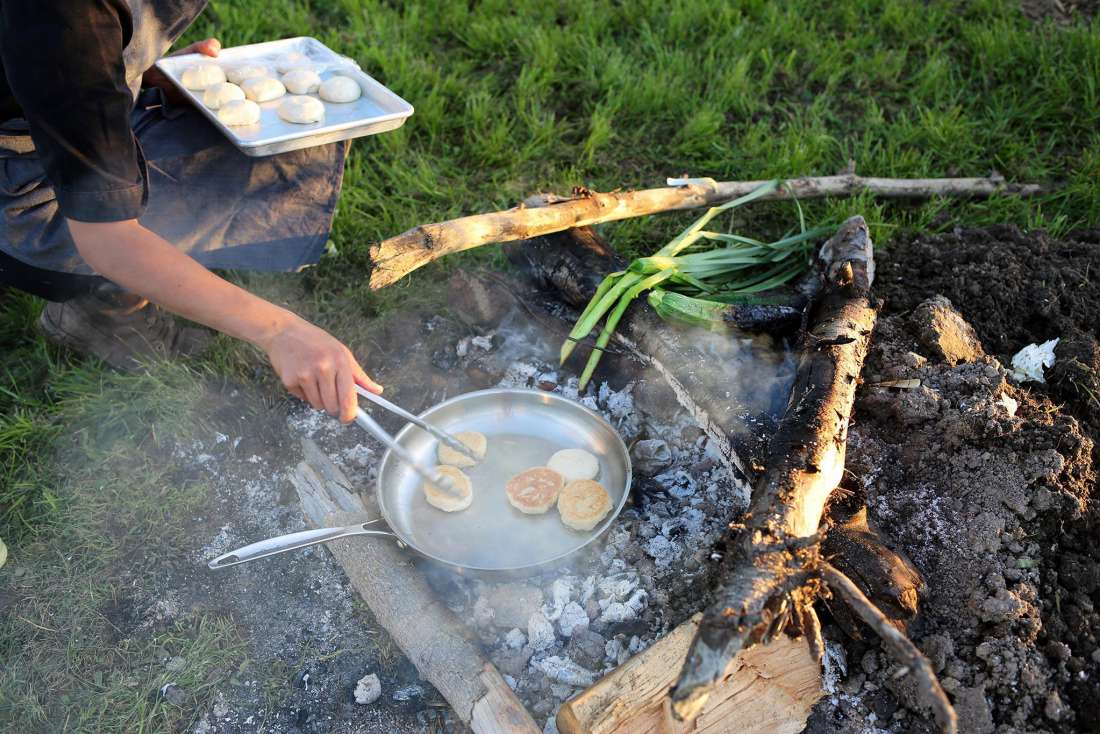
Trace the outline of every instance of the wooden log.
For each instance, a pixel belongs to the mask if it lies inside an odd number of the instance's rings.
[[[668,693],[683,662],[702,615],[697,614],[646,650],[631,659],[561,707],[557,716],[558,730],[564,734],[632,734],[636,732],[671,734],[734,732],[741,734],[796,734],[804,729],[812,707],[822,695],[820,667],[811,653],[805,640],[781,636],[770,643],[746,650],[739,656],[732,672],[719,683],[700,715],[692,722],[676,721],[669,706]]]
[[[425,679],[437,688],[462,722],[480,734],[538,734],[542,732],[482,650],[465,625],[437,598],[406,554],[400,550],[394,538],[358,537],[335,541],[326,545],[378,620]],[[380,518],[380,512],[373,498],[363,499],[339,468],[309,439],[303,441],[305,457],[291,476],[306,516],[315,525],[350,525]]]
[[[522,205],[508,210],[469,216],[438,223],[420,225],[370,248],[374,268],[370,277],[371,290],[384,287],[442,256],[489,244],[527,239],[562,230],[657,213],[717,205],[747,194],[768,182],[764,181],[719,182],[708,179],[689,179],[687,185],[626,192],[602,193],[580,190],[574,197],[543,197],[539,206]],[[1034,184],[1009,184],[1001,178],[898,179],[861,177],[851,174],[834,176],[787,179],[786,186],[764,197],[768,199],[837,197],[866,193],[887,198],[929,198],[935,196],[987,197],[997,194],[1029,196],[1043,192],[1044,188]]]
[[[818,562],[817,534],[828,496],[839,483],[843,472],[847,430],[856,389],[877,313],[868,294],[873,277],[873,256],[870,238],[863,217],[851,217],[822,249],[819,257],[824,283],[806,335],[788,407],[769,446],[765,473],[754,487],[746,527],[735,532],[715,601],[706,611],[673,695],[673,708],[679,717],[690,720],[699,714],[712,690],[741,650],[783,632],[790,621],[804,618],[798,609],[814,600],[813,574]]]

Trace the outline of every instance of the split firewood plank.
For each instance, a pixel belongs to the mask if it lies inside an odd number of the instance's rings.
[[[374,268],[370,277],[371,290],[384,287],[442,256],[489,244],[521,240],[572,228],[663,212],[717,205],[747,194],[768,182],[764,181],[719,182],[708,179],[688,179],[691,184],[636,191],[601,193],[582,190],[573,197],[549,197],[539,206],[521,206],[503,211],[469,216],[438,223],[420,225],[370,248]],[[866,193],[885,198],[929,198],[935,196],[986,197],[998,194],[1029,196],[1045,191],[1040,185],[1007,183],[999,176],[980,178],[898,179],[844,175],[788,179],[784,187],[766,195],[764,199],[840,197]]]
[[[696,614],[646,650],[635,656],[561,707],[557,716],[558,730],[564,734],[631,734],[635,732],[674,734],[736,732],[740,734],[796,734],[804,729],[812,707],[822,695],[820,666],[814,659],[805,640],[782,636],[768,644],[745,650],[738,658],[735,669],[719,684],[698,717],[692,722],[677,721],[670,710],[668,694],[684,661],[702,615]]]
[[[376,618],[416,667],[421,676],[437,688],[462,722],[479,734],[539,734],[541,730],[473,638],[465,625],[438,599],[407,555],[400,550],[394,537],[355,537],[326,544]],[[303,441],[305,460],[298,465],[291,477],[306,516],[315,525],[351,525],[378,519],[381,515],[374,498],[363,499],[340,469],[309,439]]]

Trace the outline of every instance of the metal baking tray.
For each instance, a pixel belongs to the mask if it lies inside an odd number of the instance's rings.
[[[312,37],[298,37],[223,49],[216,59],[193,53],[161,58],[155,64],[235,146],[248,156],[265,156],[389,131],[400,127],[414,112],[413,106],[361,70],[354,60],[340,55]],[[200,61],[213,61],[224,68],[245,63],[263,63],[273,67],[278,56],[296,51],[308,56],[322,80],[338,74],[355,79],[364,93],[356,102],[342,104],[325,103],[325,118],[320,122],[302,125],[285,122],[278,115],[276,110],[282,98],[260,103],[261,117],[259,124],[248,126],[227,126],[218,120],[216,111],[209,110],[202,102],[202,93],[186,89],[181,80],[183,70]]]

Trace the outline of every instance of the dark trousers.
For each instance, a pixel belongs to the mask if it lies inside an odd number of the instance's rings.
[[[107,281],[100,276],[75,274],[40,269],[26,264],[0,251],[0,285],[16,288],[49,301],[60,302],[67,301],[79,296],[88,294]]]

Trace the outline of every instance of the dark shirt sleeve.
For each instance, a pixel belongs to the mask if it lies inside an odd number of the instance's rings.
[[[61,213],[67,218],[91,222],[108,222],[135,219],[142,213],[147,197],[146,183],[130,121],[134,100],[126,83],[123,52],[132,32],[131,16],[124,0],[4,0],[0,5],[0,51],[7,80],[28,122],[37,153],[54,188]]]

